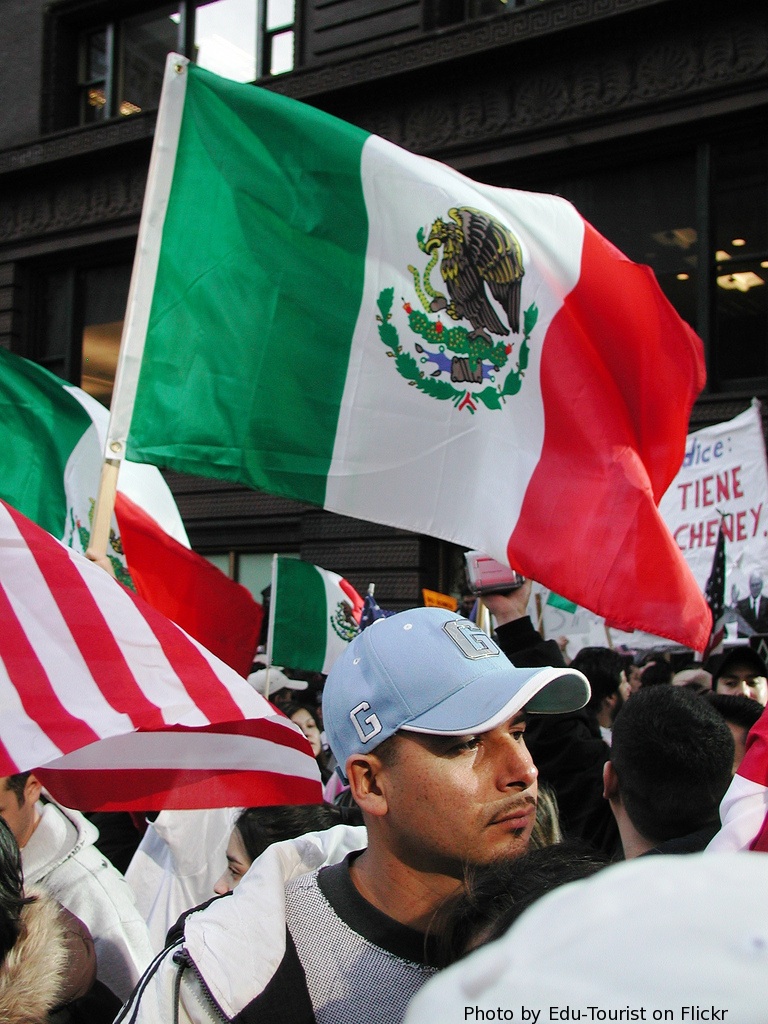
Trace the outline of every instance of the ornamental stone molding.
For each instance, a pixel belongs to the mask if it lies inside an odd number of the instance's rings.
[[[297,72],[274,81],[270,87],[287,95],[307,99],[314,95],[329,93],[389,76],[400,75],[409,71],[484,53],[516,43],[591,24],[614,16],[658,6],[669,6],[668,0],[564,0],[557,2],[548,3],[511,10],[502,15],[486,18],[407,43],[385,52],[374,53],[328,66],[304,68]]]
[[[77,129],[45,137],[30,144],[14,147],[0,152],[0,175],[11,174],[52,163],[93,156],[115,148],[139,142],[150,143],[153,136],[156,117],[154,112]]]
[[[110,170],[101,169],[95,176],[80,176],[42,182],[24,183],[16,190],[6,189],[0,196],[0,246],[21,240],[25,241],[95,226],[100,228],[127,220],[135,220],[138,225],[146,182],[147,169],[143,162],[131,167],[120,167]]]
[[[669,110],[696,115],[696,106],[708,100],[738,96],[742,104],[764,102],[768,89],[768,25],[758,4],[705,5],[709,21],[670,27],[660,15],[681,7],[664,0],[553,0],[383,52],[317,69],[308,68],[270,82],[270,88],[291,95],[315,96],[318,104],[412,151],[442,157],[489,150],[566,131],[612,125]],[[69,131],[0,153],[0,244],[41,238],[94,225],[102,226],[139,221],[155,115],[148,114]],[[627,23],[616,17],[614,32],[608,22],[612,16],[655,8],[643,21],[646,29],[629,36]],[[585,47],[583,32],[572,35],[563,30],[604,21]],[[400,77],[387,88],[352,89],[359,83],[386,79],[393,74]],[[510,45],[537,38],[536,46]]]
[[[452,90],[446,90],[441,75],[419,78],[419,97],[393,103],[391,94],[356,111],[361,126],[413,151],[434,155],[516,139],[582,123],[611,122],[669,107],[687,108],[706,99],[768,87],[768,24],[757,16],[752,20],[718,25],[705,34],[691,30],[645,37],[628,44],[605,43],[603,52],[558,54],[553,61],[523,59],[519,63],[509,62],[507,74],[499,75],[495,61],[462,80],[459,74],[451,77]]]

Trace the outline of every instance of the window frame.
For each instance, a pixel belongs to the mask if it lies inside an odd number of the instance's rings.
[[[63,103],[61,97],[51,96],[50,120],[57,122],[67,120],[81,127],[122,119],[134,115],[120,112],[121,83],[124,73],[124,24],[132,18],[162,8],[165,4],[157,2],[107,6],[103,3],[81,4],[70,15],[63,9],[55,13],[50,45],[52,50],[68,45],[74,47],[74,68],[69,65],[63,67],[56,77],[74,72],[75,102]],[[293,19],[272,29],[267,28],[268,0],[252,0],[256,10],[257,37],[256,42],[256,72],[253,81],[274,77],[269,70],[272,60],[275,39],[288,33],[293,35],[293,60],[291,68],[277,74],[289,73],[298,66],[300,23],[297,0],[294,6]],[[195,55],[195,25],[198,6],[204,6],[205,0],[178,0],[179,20],[176,49],[192,61]],[[105,70],[103,76],[88,76],[88,42],[100,31],[105,35]],[[88,90],[102,85],[104,94],[103,112],[89,118]],[[87,16],[90,8],[93,17]]]

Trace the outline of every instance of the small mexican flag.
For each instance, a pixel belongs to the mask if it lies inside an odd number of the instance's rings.
[[[88,549],[95,498],[98,492],[109,411],[80,388],[65,382],[42,367],[0,348],[0,498],[72,549],[82,553]],[[249,592],[191,549],[183,523],[171,491],[156,467],[125,461],[121,469],[107,555],[118,580],[134,588],[142,598],[173,621],[244,677],[249,673],[258,640],[262,611]]]
[[[547,606],[556,608],[573,614],[577,611],[578,606],[574,603],[551,591],[548,596],[546,602]]]
[[[300,670],[327,674],[333,663],[358,633],[363,600],[350,583],[339,575],[312,564],[288,557],[274,556],[267,658],[269,664],[278,664]]]
[[[59,378],[42,367],[0,348],[0,497],[66,545],[83,554],[88,546],[94,505],[98,490],[109,411],[84,391]],[[163,528],[164,532],[189,548],[186,532],[172,495],[157,468],[126,462],[121,469],[120,488]],[[130,582],[117,521],[113,518],[108,555],[118,580]]]

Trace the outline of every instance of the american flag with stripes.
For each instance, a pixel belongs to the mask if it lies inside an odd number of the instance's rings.
[[[4,502],[0,503],[0,776],[33,769],[58,801],[83,810],[148,810],[320,802],[321,792],[318,768],[305,736],[239,675],[97,565],[69,549]]]
[[[709,640],[702,656],[703,662],[721,646],[725,633],[725,585],[726,565],[725,538],[721,517],[711,571],[705,586],[705,597],[712,614],[712,629]]]

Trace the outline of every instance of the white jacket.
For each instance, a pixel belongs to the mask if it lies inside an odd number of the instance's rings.
[[[146,925],[136,907],[132,892],[121,874],[94,846],[99,831],[81,814],[50,801],[38,806],[42,818],[21,853],[25,884],[42,886],[88,927],[94,940],[97,962],[97,977],[121,999],[126,999],[153,956]]]
[[[134,893],[137,906],[148,927],[154,954],[163,949],[168,931],[176,922],[182,913],[207,901],[214,895],[214,886],[226,869],[226,849],[238,810],[233,807],[202,810],[165,810],[160,812],[154,821],[148,822],[146,831],[126,871],[125,878]]]
[[[117,1020],[126,1024],[161,1024],[178,1020],[179,1024],[221,1024],[222,1019],[232,1019],[266,988],[282,963],[286,950],[285,886],[289,882],[316,869],[342,861],[351,852],[365,848],[368,839],[365,828],[340,825],[328,830],[309,834],[270,846],[252,865],[230,897],[220,899],[187,917],[183,939],[158,956]],[[174,1016],[178,981],[180,980],[178,1018]]]

